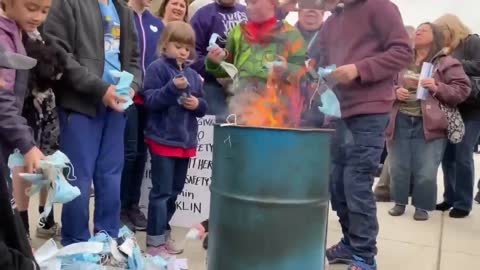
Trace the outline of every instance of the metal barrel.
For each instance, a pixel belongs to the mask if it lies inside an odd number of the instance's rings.
[[[326,130],[275,129],[234,126],[214,126],[213,170],[212,174],[208,256],[208,270],[324,270],[325,247],[329,194],[328,185],[331,131]]]

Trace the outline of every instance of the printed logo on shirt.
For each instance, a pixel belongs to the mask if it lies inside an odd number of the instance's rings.
[[[150,27],[151,31],[155,33],[158,32],[158,27],[154,26],[155,25],[150,25]]]
[[[228,36],[229,31],[232,29],[237,25],[244,21],[247,21],[247,17],[245,12],[240,11],[236,11],[236,12],[230,14],[226,14],[220,13],[219,14],[222,18],[222,23],[224,27],[225,31],[224,32],[224,36]]]
[[[105,51],[108,53],[119,53],[120,45],[120,24],[112,20],[113,19],[109,16],[105,16],[104,18],[104,22],[105,44]]]

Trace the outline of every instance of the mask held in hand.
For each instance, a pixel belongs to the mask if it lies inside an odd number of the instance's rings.
[[[67,174],[72,175],[74,181],[73,170],[71,162],[65,154],[59,151],[57,151],[40,162],[40,172],[33,174],[20,173],[19,176],[32,183],[31,189],[27,190],[27,195],[31,196],[41,191],[42,187],[48,187],[48,195],[46,204],[43,213],[41,213],[40,218],[47,217],[51,210],[54,202],[63,204],[71,201],[80,195],[80,190],[69,183],[63,174],[63,170],[67,168],[72,170]],[[11,171],[15,167],[24,166],[24,158],[19,151],[16,151],[8,157],[8,165]]]

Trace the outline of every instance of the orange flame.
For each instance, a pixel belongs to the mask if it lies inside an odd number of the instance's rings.
[[[306,69],[302,68],[301,70],[291,75],[287,80],[280,78],[273,71],[269,76],[267,83],[263,91],[253,93],[251,92],[244,92],[240,98],[242,101],[241,112],[233,112],[238,116],[237,123],[244,125],[260,127],[291,128],[295,128],[299,126],[303,109],[304,98],[300,90],[300,78],[306,73]]]
[[[284,69],[279,72],[274,68],[270,73],[264,89],[259,91],[241,91],[241,93],[236,93],[230,102],[230,111],[237,116],[237,124],[260,127],[289,128],[295,128],[300,126],[302,114],[306,107],[304,101],[313,94],[308,87],[302,91],[300,84],[301,79],[309,72],[314,70],[315,63],[312,60],[308,66],[303,65],[294,67],[294,63],[287,63],[290,54],[298,52],[304,47],[304,43],[303,39],[298,39],[287,43],[284,51],[279,56],[283,59],[285,66],[284,68],[289,67],[288,78],[282,76],[286,70]]]

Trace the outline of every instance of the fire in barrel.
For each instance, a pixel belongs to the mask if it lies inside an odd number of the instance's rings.
[[[329,193],[328,188],[330,153],[329,149],[331,130],[305,128],[301,128],[302,118],[308,103],[308,95],[302,94],[301,80],[308,71],[301,67],[292,78],[280,77],[272,71],[263,87],[252,90],[247,86],[242,86],[230,101],[230,124],[215,126],[209,231],[208,270],[323,270],[325,261],[325,248]]]

